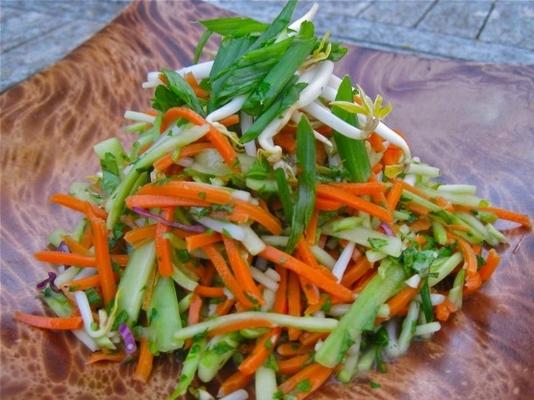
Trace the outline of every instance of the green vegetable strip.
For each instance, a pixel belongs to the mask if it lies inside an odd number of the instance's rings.
[[[277,65],[271,69],[264,79],[260,83],[257,89],[249,95],[243,107],[243,110],[256,117],[269,108],[273,103],[300,66],[311,52],[315,44],[314,29],[312,24],[308,22],[303,22],[300,33],[295,39],[290,47],[281,58]]]
[[[448,258],[444,260],[438,260],[434,261],[430,267],[430,272],[428,280],[429,286],[432,287],[441,281],[453,271],[463,259],[462,253],[458,252]]]
[[[453,286],[450,290],[448,295],[448,299],[457,309],[461,309],[463,300],[463,287],[465,280],[465,270],[461,269],[457,274],[454,281]]]
[[[72,308],[66,296],[61,293],[56,293],[51,289],[47,287],[42,292],[42,298],[54,313],[60,317],[70,317],[72,314]]]
[[[317,362],[327,367],[332,368],[342,361],[346,350],[350,347],[366,326],[373,323],[374,319],[379,307],[395,294],[401,286],[405,278],[405,274],[400,264],[392,259],[389,258],[382,261],[380,268],[383,270],[383,274],[377,274],[367,285],[358,297],[349,310],[341,319],[338,325],[325,341],[316,354],[315,358]]]
[[[422,308],[425,318],[426,322],[432,322],[434,319],[433,309],[431,301],[430,290],[428,282],[428,278],[425,278],[420,292],[421,297],[422,301]]]
[[[240,139],[241,143],[246,143],[259,137],[262,132],[274,119],[278,117],[298,100],[300,93],[307,84],[299,84],[295,85],[295,82],[299,79],[295,76],[293,76],[274,103],[254,121],[253,125],[248,129]]]
[[[357,366],[357,372],[361,374],[366,372],[370,370],[376,358],[376,356],[377,346],[373,346],[364,352],[360,358],[360,359]]]
[[[271,400],[275,398],[275,394],[277,390],[276,373],[273,369],[265,366],[262,366],[257,369],[255,373],[255,392],[257,400]]]
[[[183,365],[178,383],[174,391],[168,398],[168,400],[173,400],[184,395],[194,378],[201,357],[206,347],[206,339],[204,335],[200,335],[195,337],[192,345],[183,364]]]
[[[253,50],[262,46],[266,43],[278,36],[289,24],[293,15],[297,2],[297,0],[289,0],[285,6],[280,13],[254,43],[249,50]]]
[[[436,242],[443,246],[447,243],[447,235],[445,229],[442,224],[437,221],[433,221],[432,224],[433,235]]]
[[[291,255],[298,240],[312,216],[313,211],[315,207],[316,191],[316,153],[315,140],[312,128],[306,116],[303,115],[297,127],[297,152],[298,186],[297,199],[292,216],[291,229],[287,246],[287,250]]]
[[[155,267],[155,259],[156,259],[154,242],[149,242],[134,250],[130,257],[128,264],[119,283],[116,300],[118,304],[118,313],[125,311],[128,316],[128,322],[131,326],[137,323],[143,299],[144,293],[150,277]]]
[[[195,49],[193,60],[194,64],[198,63],[202,54],[203,49],[211,36],[213,32],[209,30],[207,30],[203,32]]]
[[[399,356],[405,354],[414,335],[418,317],[419,311],[419,303],[416,301],[412,301],[409,307],[407,315],[403,322],[401,333],[399,338],[398,347]]]
[[[220,327],[231,323],[253,319],[267,320],[280,327],[296,328],[312,332],[330,332],[337,326],[338,321],[330,318],[302,317],[297,317],[284,314],[274,313],[249,311],[245,312],[231,314],[219,317],[196,324],[185,327],[177,331],[175,335],[177,339],[188,339],[200,333]]]
[[[292,220],[293,204],[291,189],[286,177],[284,170],[282,168],[278,168],[274,170],[277,185],[278,193],[283,209],[286,221]]]
[[[160,352],[170,352],[182,347],[183,342],[175,339],[173,333],[182,326],[180,316],[178,300],[173,280],[169,278],[160,277],[153,292],[151,304],[148,313],[150,325],[150,330],[153,338],[152,342]]]
[[[358,363],[360,354],[361,336],[358,336],[355,341],[355,342],[351,347],[349,353],[346,358],[343,362],[343,365],[337,376],[340,381],[344,383],[349,383],[357,372]]]
[[[367,182],[371,172],[371,168],[369,158],[364,141],[346,137],[338,132],[334,132],[334,138],[338,152],[342,161],[344,167],[347,171],[351,181],[362,182]],[[338,90],[336,97],[336,101],[353,101],[352,83],[349,77],[345,76]],[[332,109],[332,113],[349,124],[359,127],[357,116],[346,111],[338,107],[334,106]]]
[[[198,376],[201,381],[207,383],[214,379],[218,372],[233,355],[240,343],[240,335],[236,332],[214,337],[208,345],[207,349],[202,356],[198,368]]]
[[[238,37],[253,33],[263,32],[267,29],[268,25],[248,17],[227,17],[223,18],[220,18],[208,20],[203,20],[199,21],[207,30],[221,35],[225,37]]]
[[[205,112],[192,88],[184,79],[181,75],[174,71],[170,70],[162,70],[161,73],[166,77],[166,84],[157,86],[160,91],[156,90],[152,105],[156,110],[165,111],[169,108],[185,104],[186,105],[200,115],[204,116]]]

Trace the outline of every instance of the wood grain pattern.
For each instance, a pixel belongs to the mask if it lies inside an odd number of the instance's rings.
[[[70,182],[91,173],[98,167],[90,145],[117,133],[124,122],[121,116],[125,109],[144,109],[151,95],[139,87],[147,71],[167,66],[176,67],[188,64],[201,28],[192,21],[221,14],[218,9],[203,3],[185,1],[134,3],[110,25],[58,64],[1,95],[1,286],[0,295],[1,317],[0,393],[2,398],[68,398],[72,399],[163,398],[172,389],[180,372],[180,364],[174,356],[158,361],[149,384],[144,386],[132,380],[133,364],[84,366],[86,351],[68,334],[48,333],[14,323],[13,310],[42,313],[43,308],[35,297],[34,283],[46,276],[47,267],[33,260],[32,253],[44,247],[47,234],[57,227],[74,225],[74,215],[48,204],[49,193],[67,190]],[[534,67],[514,67],[431,60],[354,48],[337,69],[337,73],[349,73],[372,95],[379,92],[395,106],[388,123],[405,132],[416,155],[442,168],[446,181],[473,183],[495,204],[534,215],[533,165],[534,155]],[[382,387],[374,390],[361,381],[345,386],[332,383],[321,390],[315,399],[375,397],[381,399],[528,399],[534,394],[534,268],[534,237],[522,229],[511,229],[509,246],[503,248],[503,263],[492,282],[466,302],[464,311],[455,316],[431,342],[413,345],[409,355],[390,365],[388,373],[371,375]]]

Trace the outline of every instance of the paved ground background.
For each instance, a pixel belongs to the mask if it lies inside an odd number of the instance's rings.
[[[450,58],[486,62],[521,64],[534,64],[534,1],[524,0],[507,1],[497,0],[458,1],[454,0],[376,0],[372,1],[338,0],[319,0],[320,11],[315,21],[319,32],[331,31],[336,39],[364,46],[398,52],[422,54],[429,57]],[[129,4],[129,0],[0,0],[0,35],[1,53],[0,92],[24,79],[61,58],[107,24]],[[208,0],[217,6],[262,20],[270,20],[276,15],[285,1],[275,0]],[[312,1],[301,1],[297,10],[297,15],[304,13],[311,5]]]

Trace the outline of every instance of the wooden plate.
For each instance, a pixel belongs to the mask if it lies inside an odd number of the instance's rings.
[[[125,109],[146,109],[151,94],[140,87],[148,70],[188,65],[201,28],[192,21],[223,14],[208,4],[187,1],[133,3],[114,22],[56,65],[4,93],[0,98],[2,114],[1,127],[1,363],[1,398],[82,399],[113,398],[162,398],[170,392],[180,372],[180,364],[170,356],[156,364],[150,384],[144,386],[132,380],[133,364],[84,366],[87,353],[69,334],[49,333],[13,322],[14,310],[42,313],[44,309],[36,298],[35,283],[46,275],[47,267],[32,259],[32,253],[46,246],[46,235],[57,227],[71,227],[75,221],[74,215],[47,203],[50,193],[68,190],[70,182],[97,170],[92,144],[117,133],[124,122],[122,115]],[[348,73],[372,95],[380,93],[395,105],[388,124],[406,133],[415,154],[442,169],[446,181],[477,184],[482,195],[498,205],[534,215],[534,68],[432,60],[353,47],[350,53],[337,68],[338,74]],[[510,245],[503,249],[504,259],[493,280],[479,293],[467,300],[463,311],[450,320],[432,342],[413,344],[409,355],[390,365],[388,374],[372,374],[372,379],[382,385],[377,390],[362,381],[346,386],[330,384],[314,397],[352,399],[368,396],[387,399],[497,399],[532,398],[534,391],[534,237],[522,229],[509,230]]]

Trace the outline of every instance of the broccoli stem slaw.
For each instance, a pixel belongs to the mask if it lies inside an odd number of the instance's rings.
[[[379,95],[373,100],[349,78],[334,75],[335,65],[348,50],[327,35],[317,37],[312,20],[318,6],[292,22],[296,1],[289,1],[270,25],[242,16],[199,21],[205,31],[195,52],[195,64],[181,69],[149,72],[143,87],[154,91],[149,110],[125,112],[124,117],[133,122],[124,129],[135,138],[129,150],[115,137],[93,146],[101,167],[96,175],[72,184],[67,194],[55,193],[49,200],[81,214],[80,223],[70,232],[58,228],[48,237],[48,247],[34,256],[57,269],[36,286],[54,318],[17,312],[16,320],[43,329],[71,331],[91,352],[87,363],[135,361],[134,379],[147,383],[157,357],[165,353],[182,353],[181,371],[169,400],[188,394],[197,398],[247,399],[252,386],[258,399],[306,398],[333,376],[344,384],[374,368],[384,371],[385,361],[405,354],[413,340],[430,338],[452,314],[461,310],[464,299],[485,285],[501,261],[495,248],[507,239],[493,224],[500,218],[531,229],[530,217],[494,206],[478,196],[473,185],[439,183],[440,169],[413,157],[405,136],[382,121],[393,109]],[[213,61],[197,62],[210,35],[222,37]],[[233,371],[212,394],[206,387],[224,366]]]

